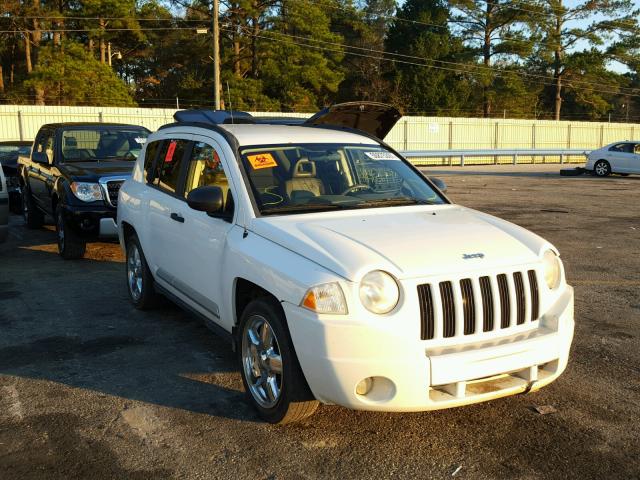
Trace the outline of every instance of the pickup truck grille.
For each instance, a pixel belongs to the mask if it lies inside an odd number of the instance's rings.
[[[106,189],[108,197],[108,201],[112,206],[117,207],[118,199],[118,194],[121,187],[124,182],[125,181],[120,180],[116,181],[110,181],[106,182]]]
[[[503,273],[493,276],[482,276],[478,278],[465,278],[454,281],[443,281],[436,284],[423,284],[417,286],[421,317],[421,339],[426,340],[464,336],[507,329],[537,320],[539,315],[539,295],[538,282],[535,269],[524,272]]]

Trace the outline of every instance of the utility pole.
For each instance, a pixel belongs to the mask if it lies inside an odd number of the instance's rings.
[[[112,64],[111,47],[111,43],[109,42],[108,41],[107,48],[108,64],[111,68]]]
[[[220,110],[220,65],[219,42],[219,0],[213,0],[212,13],[213,52],[214,74],[214,100],[215,110]]]

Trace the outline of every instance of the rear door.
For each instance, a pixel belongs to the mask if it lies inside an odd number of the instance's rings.
[[[612,171],[616,173],[623,173],[628,172],[631,167],[631,162],[633,155],[633,144],[626,142],[621,142],[610,147],[607,153],[607,158],[611,166]]]
[[[640,143],[634,143],[633,146],[633,153],[628,161],[627,172],[630,173],[640,174]]]
[[[176,134],[165,139],[159,150],[156,160],[154,171],[147,190],[148,208],[148,240],[145,246],[147,255],[157,280],[166,287],[173,289],[174,284],[173,280],[180,271],[182,259],[189,252],[184,250],[184,244],[186,236],[184,221],[184,212],[188,208],[185,201],[180,188],[185,169],[185,162],[191,148],[191,135],[185,134]]]

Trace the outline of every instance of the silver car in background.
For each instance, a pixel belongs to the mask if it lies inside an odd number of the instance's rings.
[[[592,151],[588,156],[585,169],[591,171],[597,176],[605,177],[613,173],[625,175],[632,174],[640,174],[640,141],[622,141],[609,144],[599,149]]]

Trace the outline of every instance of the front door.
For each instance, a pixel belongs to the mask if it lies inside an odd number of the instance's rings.
[[[33,198],[45,211],[50,212],[51,206],[51,189],[53,177],[51,171],[54,158],[54,132],[50,130],[43,130],[37,140],[35,147],[35,151],[45,153],[48,159],[48,164],[30,162],[29,173],[29,185]]]
[[[216,142],[208,137],[193,136],[194,143],[186,170],[185,181],[183,192],[185,199],[191,190],[204,186],[219,186],[224,192],[226,219],[213,217],[204,212],[191,209],[187,207],[183,210],[184,218],[184,228],[187,233],[182,250],[182,267],[177,277],[177,285],[189,298],[192,305],[213,322],[224,325],[230,330],[232,326],[231,319],[220,319],[220,309],[222,301],[222,286],[221,282],[223,259],[228,233],[233,225],[234,204],[233,199],[233,188],[225,171],[225,161],[222,150]]]

